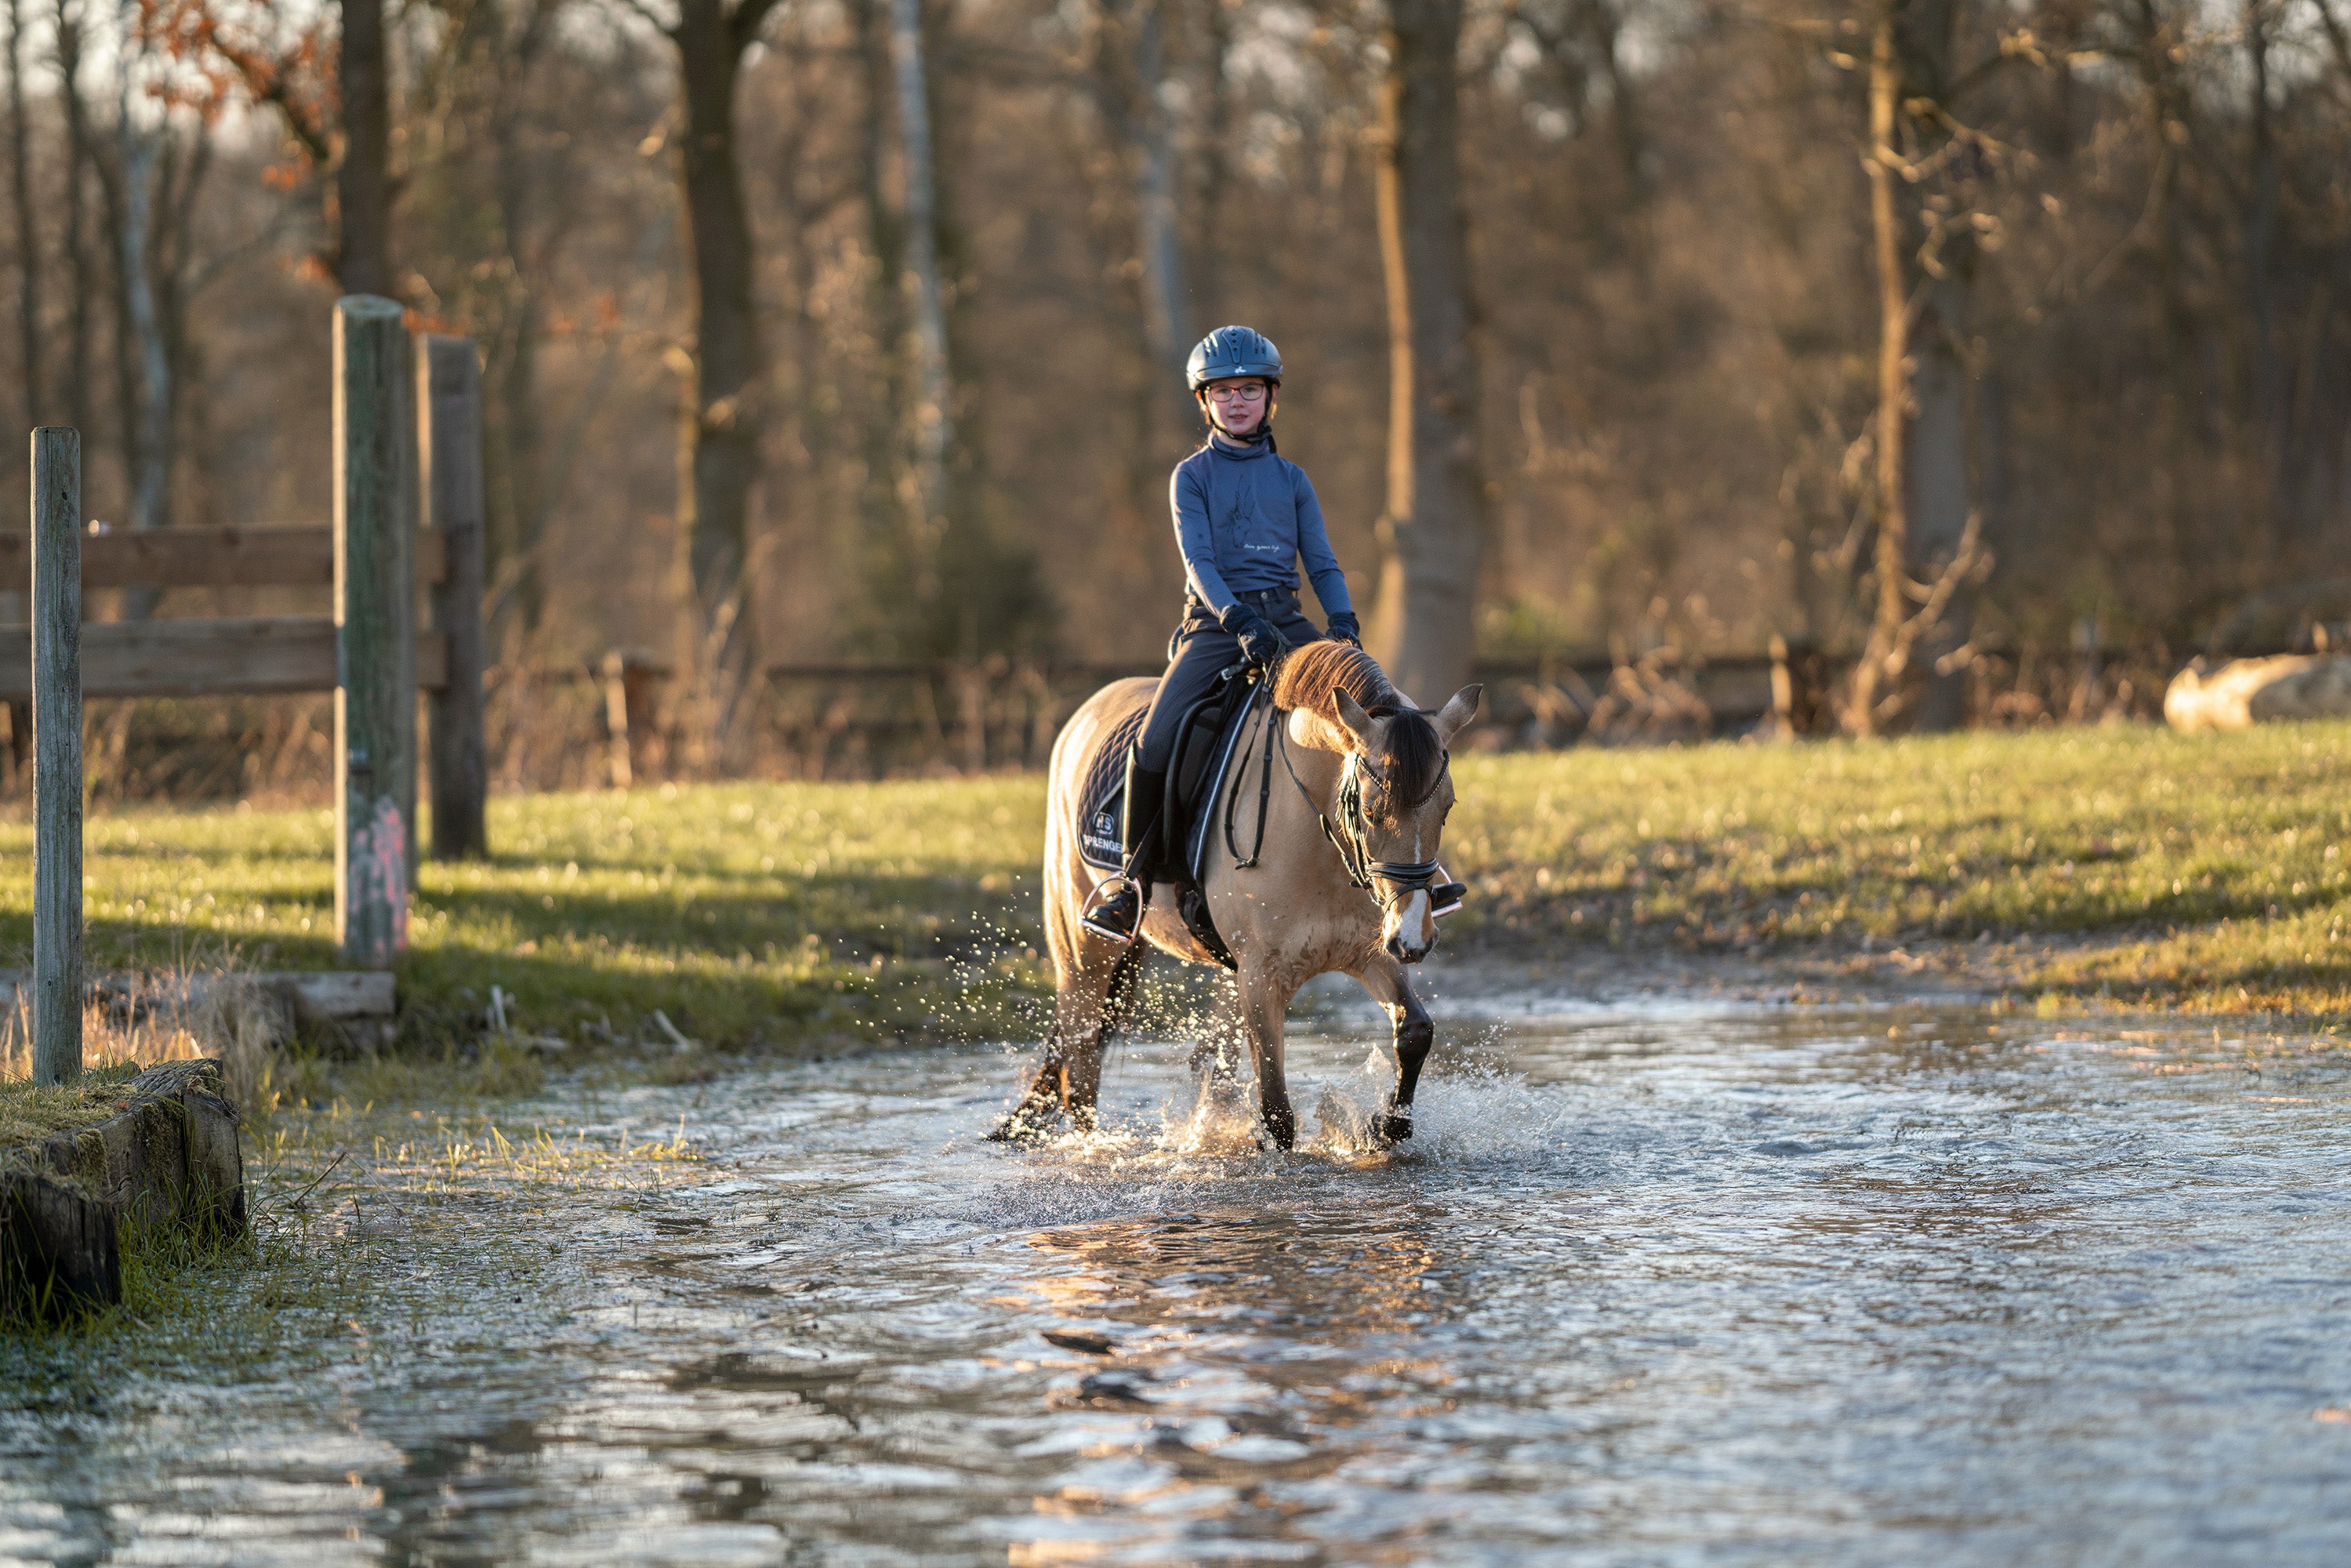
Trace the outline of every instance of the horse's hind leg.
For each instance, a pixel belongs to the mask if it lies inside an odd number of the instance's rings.
[[[1081,1130],[1092,1130],[1094,1121],[1104,1038],[1126,984],[1122,978],[1122,964],[1139,964],[1140,954],[1131,949],[1096,953],[1081,949],[1076,963],[1058,967],[1054,1019],[1046,1040],[1043,1057],[1019,1103],[989,1134],[991,1140],[1007,1141],[1042,1132],[1065,1110]]]
[[[1384,953],[1374,953],[1353,975],[1390,1016],[1397,1070],[1396,1081],[1387,1104],[1383,1108],[1375,1128],[1382,1138],[1394,1143],[1413,1136],[1412,1105],[1419,1075],[1433,1045],[1434,1030],[1428,1014],[1411,989],[1402,965]]]

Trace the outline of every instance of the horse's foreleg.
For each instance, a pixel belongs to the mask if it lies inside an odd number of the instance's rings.
[[[1411,988],[1403,966],[1384,953],[1375,953],[1353,975],[1390,1017],[1397,1076],[1389,1102],[1383,1109],[1376,1127],[1382,1138],[1394,1142],[1413,1136],[1412,1105],[1419,1075],[1433,1045],[1434,1029],[1428,1015]]]
[[[1228,998],[1218,1003],[1192,1050],[1188,1061],[1197,1093],[1193,1114],[1196,1125],[1219,1108],[1239,1108],[1238,1056],[1245,1032],[1235,1005]]]
[[[1284,1028],[1292,988],[1286,981],[1245,965],[1238,977],[1241,1011],[1259,1081],[1260,1115],[1266,1128],[1280,1149],[1293,1148],[1297,1123],[1286,1086]]]

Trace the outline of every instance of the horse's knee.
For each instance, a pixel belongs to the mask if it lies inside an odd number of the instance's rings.
[[[1395,1030],[1394,1042],[1400,1062],[1408,1061],[1416,1065],[1424,1061],[1433,1047],[1434,1032],[1433,1021],[1426,1015],[1406,1018]]]

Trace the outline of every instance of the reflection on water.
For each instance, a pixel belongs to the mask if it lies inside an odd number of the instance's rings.
[[[1360,1118],[1380,1092],[1368,1016],[1306,1032],[1294,1071],[1322,1125],[1298,1155],[1263,1154],[1228,1107],[1195,1114],[1177,1048],[1131,1047],[1112,1068],[1102,1134],[1022,1154],[977,1142],[1014,1075],[1001,1056],[899,1052],[540,1109],[606,1137],[686,1134],[708,1157],[660,1190],[485,1192],[433,1217],[378,1221],[397,1261],[348,1329],[210,1385],[150,1373],[0,1413],[0,1559],[72,1562],[369,1563],[2340,1563],[2351,1550],[2351,1148],[2341,1134],[2351,1072],[2317,1041],[2032,1023],[1950,1009],[1805,1013],[1670,1001],[1594,1009],[1536,998],[1457,1009],[1406,1150],[1367,1149]]]

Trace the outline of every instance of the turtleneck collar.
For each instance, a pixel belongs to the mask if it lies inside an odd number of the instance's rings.
[[[1223,456],[1236,460],[1248,460],[1262,456],[1275,450],[1271,427],[1270,422],[1263,423],[1249,437],[1235,438],[1220,429],[1212,429],[1208,444]]]

